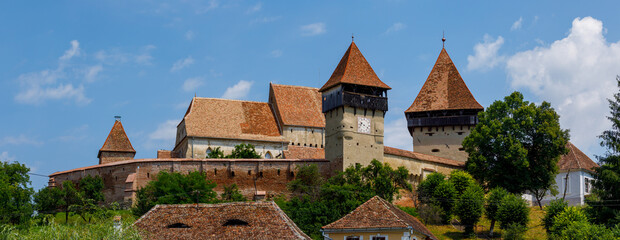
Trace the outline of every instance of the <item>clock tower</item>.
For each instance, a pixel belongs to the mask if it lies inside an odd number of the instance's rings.
[[[375,158],[383,163],[384,146],[383,142],[384,130],[384,116],[388,109],[387,92],[391,88],[379,79],[354,42],[352,42],[329,79],[319,91],[322,95],[322,110],[325,116],[326,123],[325,130],[325,158],[334,161],[343,161],[343,170],[349,166],[357,163],[366,166]]]

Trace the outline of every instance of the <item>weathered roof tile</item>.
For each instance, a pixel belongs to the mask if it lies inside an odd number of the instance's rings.
[[[98,157],[101,155],[101,152],[136,152],[133,147],[125,132],[121,122],[117,120],[114,124],[108,136],[101,149],[99,150]]]
[[[322,108],[321,95],[316,88],[297,86],[273,84],[270,84],[270,102],[272,102],[277,112],[282,125],[295,126],[301,126],[321,128],[325,128],[325,118],[322,112]]]

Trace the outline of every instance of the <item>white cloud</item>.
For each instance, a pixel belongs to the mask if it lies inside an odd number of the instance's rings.
[[[170,70],[172,72],[174,72],[180,70],[193,64],[194,63],[194,59],[190,56],[184,59],[181,59],[175,62]]]
[[[474,46],[474,56],[469,55],[467,58],[468,60],[468,70],[478,70],[485,71],[491,69],[504,61],[505,57],[501,56],[498,56],[497,52],[504,42],[504,39],[500,36],[495,40],[489,35],[485,34],[483,39],[484,43],[479,43]]]
[[[219,5],[218,1],[214,0],[210,0],[207,4],[208,5],[204,6],[197,7],[196,13],[199,14],[203,14],[207,12],[215,9],[219,7]]]
[[[326,32],[326,28],[325,23],[320,22],[318,23],[314,23],[302,26],[300,28],[302,32],[302,36],[313,36],[323,34]]]
[[[267,23],[276,21],[280,19],[282,17],[278,16],[274,16],[276,17],[263,17],[257,18],[251,21],[250,24],[263,23]]]
[[[75,56],[79,56],[80,54],[79,42],[77,40],[73,40],[69,43],[71,44],[71,48],[65,51],[64,55],[59,58],[61,60],[68,60],[74,57]]]
[[[262,3],[260,2],[250,8],[246,11],[247,14],[254,13],[260,11],[262,8]]]
[[[147,45],[142,48],[142,52],[134,57],[136,63],[144,65],[150,65],[153,58],[150,53],[152,50],[156,48],[154,45]]]
[[[222,98],[227,99],[238,99],[245,98],[249,92],[253,83],[254,82],[250,81],[240,80],[238,83],[233,86],[228,88],[222,96]]]
[[[521,29],[522,25],[523,19],[521,16],[517,21],[515,21],[511,27],[511,31],[517,30]]]
[[[93,57],[100,62],[107,65],[115,65],[124,64],[130,62],[142,65],[150,65],[153,58],[151,55],[151,51],[157,48],[153,45],[146,45],[140,49],[137,53],[131,53],[122,51],[118,49],[101,50],[96,52]]]
[[[93,82],[96,80],[97,76],[103,69],[102,65],[100,64],[93,66],[87,68],[85,73],[84,77],[87,82]]]
[[[580,148],[592,148],[598,145],[597,136],[610,127],[610,123],[605,117],[608,113],[608,107],[607,98],[612,98],[613,93],[618,91],[616,85],[615,76],[620,73],[618,68],[620,61],[620,41],[610,44],[603,35],[604,31],[602,21],[590,17],[574,19],[568,36],[554,42],[546,47],[536,47],[530,50],[516,53],[507,60],[506,68],[512,87],[517,89],[526,88],[541,99],[552,103],[560,115],[561,127],[571,129],[571,141]]]
[[[180,121],[176,120],[169,120],[165,122],[158,125],[157,129],[148,136],[152,140],[174,140],[176,136],[176,127]]]
[[[34,139],[30,138],[25,135],[22,134],[16,137],[12,136],[5,136],[4,138],[0,139],[0,145],[41,145],[42,143]]]
[[[5,152],[0,153],[0,162],[13,162],[15,161],[15,157],[11,156],[10,156],[8,152],[4,151]]]
[[[195,91],[196,89],[204,84],[203,78],[197,77],[193,78],[189,78],[185,80],[183,84],[182,89],[187,92]]]
[[[190,41],[193,40],[194,36],[194,32],[190,30],[191,31],[187,31],[185,34],[185,38]]]
[[[273,57],[276,58],[281,57],[283,53],[282,50],[274,50],[269,54]]]
[[[399,119],[386,123],[384,129],[384,133],[385,139],[384,137],[385,146],[393,147],[413,151],[413,145],[412,138],[408,132],[407,123],[406,119],[401,117]]]
[[[405,24],[400,22],[397,22],[395,23],[387,29],[385,33],[388,34],[386,33],[396,32],[405,29],[407,26]]]
[[[85,93],[84,86],[82,85],[75,87],[71,84],[64,84],[62,83],[57,86],[53,87],[43,87],[36,85],[32,86],[26,90],[19,93],[15,96],[15,101],[26,104],[40,104],[49,99],[51,100],[72,99],[79,105],[86,105],[90,103],[92,99],[86,98]]]

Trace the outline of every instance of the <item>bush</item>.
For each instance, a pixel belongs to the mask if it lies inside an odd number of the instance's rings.
[[[432,203],[433,198],[433,194],[435,191],[436,187],[440,184],[445,181],[445,175],[435,172],[427,176],[425,180],[421,181],[417,188],[418,200],[422,203],[426,203],[424,204]]]
[[[584,239],[593,240],[601,240],[616,239],[620,239],[620,231],[614,231],[614,229],[608,229],[602,225],[597,225],[582,221],[578,221],[570,224],[563,230],[553,236],[553,239],[560,240]]]
[[[396,205],[397,207],[410,215],[416,217],[418,217],[418,213],[416,208],[412,207],[400,206]]]
[[[526,226],[516,223],[512,223],[508,225],[508,226],[503,237],[506,240],[525,240],[524,235],[527,230]]]
[[[229,202],[240,202],[247,201],[246,197],[241,194],[239,190],[237,185],[233,183],[234,184],[232,184],[228,186],[224,186],[224,190],[221,196],[222,201]]]
[[[499,222],[502,229],[506,229],[512,224],[516,224],[526,226],[529,220],[529,209],[525,200],[518,195],[512,194],[507,194],[502,200],[497,212],[497,217]]]
[[[543,225],[545,229],[546,229],[548,233],[552,233],[551,232],[550,230],[553,225],[554,221],[554,219],[559,213],[563,212],[568,205],[567,202],[561,199],[556,199],[551,201],[545,209],[545,215],[542,221],[543,221]]]
[[[501,204],[502,200],[509,194],[506,190],[500,187],[498,187],[491,190],[488,195],[486,199],[485,214],[490,221],[491,219],[490,234],[492,237],[495,225],[495,224],[498,219],[498,214],[497,216],[498,209]]]
[[[568,207],[558,214],[558,215],[554,217],[553,224],[550,229],[551,234],[560,233],[570,225],[578,222],[589,223],[587,217],[583,211],[579,208],[575,207]]]
[[[429,224],[436,225],[440,224],[442,221],[443,210],[440,207],[433,204],[422,204],[418,209],[419,219],[422,220],[425,224]]]
[[[455,201],[457,194],[456,190],[451,182],[447,181],[444,181],[437,186],[433,195],[433,199],[438,206],[442,208],[442,223],[449,223],[452,217],[455,204]]]
[[[482,189],[479,185],[472,183],[462,194],[455,206],[455,212],[459,219],[460,219],[461,223],[465,225],[465,234],[468,236],[475,236],[474,229],[475,224],[479,222],[481,216],[482,216],[484,204],[484,194]]]

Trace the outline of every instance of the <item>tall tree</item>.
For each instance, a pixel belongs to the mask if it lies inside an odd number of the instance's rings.
[[[64,210],[65,214],[65,223],[68,223],[68,218],[71,210],[75,209],[75,206],[80,204],[81,197],[79,192],[76,188],[74,183],[69,180],[65,180],[67,181],[62,182],[61,197],[58,203],[60,207]]]
[[[471,184],[463,191],[455,206],[455,212],[459,219],[465,226],[465,233],[467,236],[474,237],[475,236],[474,227],[479,221],[483,213],[484,203],[484,192],[481,187],[477,184]]]
[[[30,186],[29,188],[30,180],[27,173],[31,170],[24,165],[17,162],[11,163],[0,161],[0,224],[5,223],[19,224],[28,220],[33,212],[32,204],[30,203],[33,190]]]
[[[589,215],[593,218],[594,222],[611,226],[620,223],[620,205],[611,203],[616,203],[620,197],[620,92],[616,92],[613,99],[608,99],[610,111],[611,115],[607,117],[612,123],[611,129],[604,131],[599,137],[601,140],[601,146],[606,147],[607,150],[604,156],[598,157],[601,166],[595,170],[595,176],[596,181],[593,182],[593,191],[595,196],[587,200],[589,206],[587,210],[590,214]],[[616,77],[617,84],[620,90],[620,76]]]
[[[559,116],[548,102],[543,102],[539,105],[525,101],[522,94],[518,92],[514,92],[502,101],[496,101],[483,112],[478,113],[479,122],[469,135],[463,140],[463,145],[469,156],[465,167],[474,177],[489,188],[502,187],[512,193],[523,193],[527,191],[533,194],[542,208],[540,201],[555,183],[555,176],[558,172],[557,164],[561,156],[567,152],[566,145],[569,138],[568,131],[560,128]]]
[[[489,235],[493,238],[493,235],[495,224],[498,219],[498,209],[501,204],[503,199],[509,194],[505,189],[498,187],[491,190],[488,195],[486,199],[485,214],[490,221],[491,219]]]

